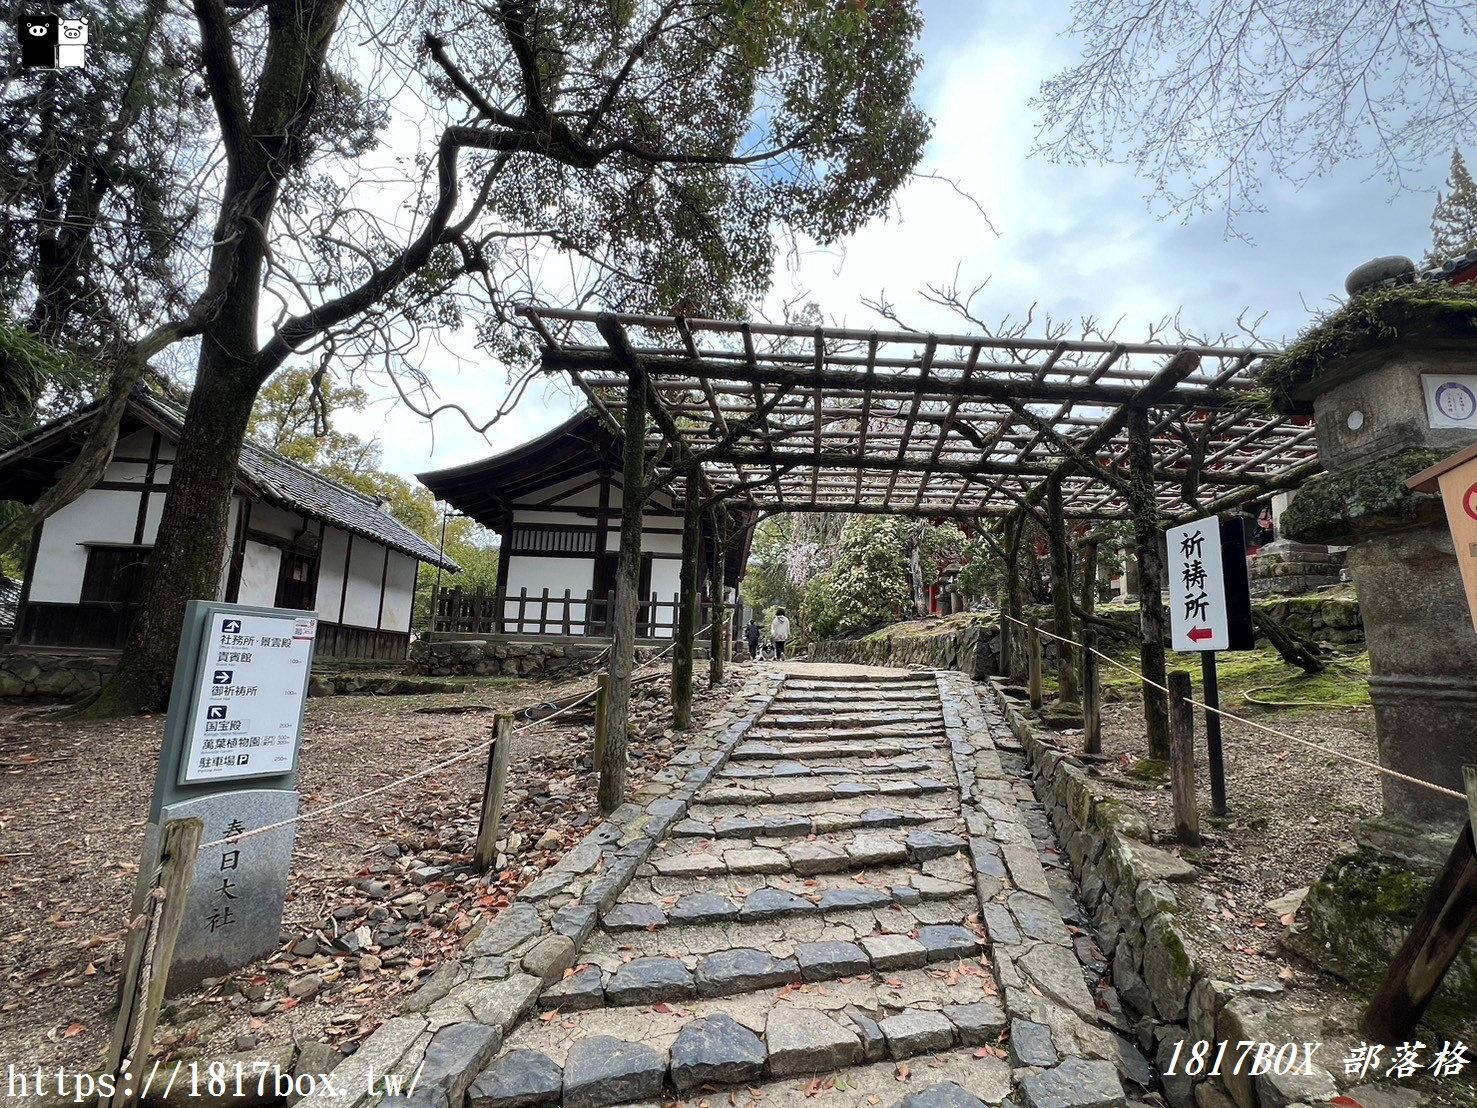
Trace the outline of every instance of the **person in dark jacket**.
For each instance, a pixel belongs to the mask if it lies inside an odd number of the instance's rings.
[[[750,654],[751,660],[756,660],[758,656],[761,633],[760,627],[752,615],[745,628],[745,636]]]

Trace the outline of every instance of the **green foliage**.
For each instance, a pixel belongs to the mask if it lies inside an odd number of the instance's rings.
[[[776,515],[763,520],[756,528],[745,573],[740,587],[743,603],[758,612],[766,612],[781,605],[791,613],[798,612],[802,596],[800,586],[795,583],[790,572],[789,553],[799,525],[799,517],[792,515]]]
[[[1430,332],[1469,339],[1477,337],[1477,284],[1450,286],[1441,282],[1421,282],[1384,289],[1379,289],[1351,298],[1343,307],[1321,318],[1280,355],[1265,362],[1258,380],[1266,387],[1277,410],[1290,413],[1306,413],[1312,407],[1297,394],[1342,359],[1366,352],[1405,334]]]
[[[73,392],[84,382],[86,370],[75,358],[57,349],[29,330],[0,322],[0,447],[29,431],[37,423],[38,405],[50,390],[55,401],[66,404],[66,395]]]
[[[1425,264],[1429,267],[1438,267],[1448,260],[1462,255],[1477,248],[1477,187],[1466,165],[1460,150],[1453,150],[1450,171],[1444,192],[1438,193],[1432,219],[1432,245],[1425,255]]]
[[[800,608],[800,621],[810,639],[819,639],[852,633],[877,623],[894,619],[912,600],[907,554],[910,524],[902,518],[883,516],[858,516],[851,519],[843,532],[834,566],[806,585]]]
[[[936,525],[925,522],[920,528],[917,539],[925,587],[932,585],[938,581],[938,565],[958,564],[964,556],[969,545],[969,538],[959,526],[951,522]]]

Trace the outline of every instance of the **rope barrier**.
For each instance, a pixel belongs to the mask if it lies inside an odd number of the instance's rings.
[[[198,849],[203,850],[226,845],[232,845],[253,837],[286,827],[322,818],[336,811],[400,787],[420,778],[442,771],[471,757],[485,752],[487,746],[480,744],[465,749],[435,764],[386,784],[312,811],[203,844]],[[513,729],[511,735],[523,734],[543,726],[596,697],[596,690],[592,690],[574,701],[537,720],[527,722]],[[652,666],[674,649],[677,644],[674,636],[673,642],[632,670],[632,676]],[[710,632],[716,620],[695,631],[694,643],[703,632]],[[594,660],[609,656],[612,647],[606,647]],[[513,709],[513,715],[542,706],[530,705],[523,709]]]
[[[1188,703],[1225,719],[1236,721],[1252,728],[1392,778],[1462,801],[1467,801],[1466,794],[1315,742],[1208,705],[1191,697],[1186,697]],[[1091,653],[1110,664],[1135,676],[1145,684],[1169,694],[1171,690],[1141,672],[1120,662],[1095,648],[1091,648]],[[1083,643],[1037,628],[1035,633],[1081,649],[1086,649]],[[1020,626],[1030,628],[1028,623],[1002,611],[1001,616]]]

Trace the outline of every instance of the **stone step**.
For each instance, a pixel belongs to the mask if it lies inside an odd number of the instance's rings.
[[[893,1098],[900,1094],[895,1064],[906,1059],[956,1050],[972,1059],[979,1047],[998,1043],[1008,1021],[1000,1002],[981,987],[989,972],[975,966],[950,989],[922,987],[902,979],[923,973],[889,976],[897,988],[881,982],[802,986],[788,990],[783,1001],[767,994],[762,1008],[747,997],[660,1003],[660,1010],[621,1008],[571,1012],[521,1027],[468,1091],[466,1108],[519,1108],[528,1104],[559,1103],[574,1108],[594,1108],[634,1102],[654,1103],[703,1097],[705,1090],[829,1074],[855,1065],[885,1068]],[[1009,1088],[1009,1065],[991,1052],[990,1088]],[[948,1072],[984,1091],[979,1064]],[[911,994],[929,998],[911,1005],[900,1001]]]
[[[831,872],[860,870],[907,861],[916,864],[955,854],[968,855],[968,840],[961,835],[938,830],[865,830],[791,840],[772,846],[732,839],[703,840],[695,849],[686,838],[667,843],[648,863],[658,875],[691,877],[720,875],[794,873],[802,877]]]
[[[622,935],[638,931],[654,933],[663,929],[821,916],[861,909],[877,913],[876,919],[886,924],[898,918],[889,914],[907,908],[914,920],[957,922],[953,908],[943,913],[920,905],[968,897],[974,888],[969,869],[950,857],[915,867],[900,865],[800,879],[791,874],[726,876],[706,879],[655,877],[639,882],[602,917],[601,926],[609,934]],[[979,907],[965,902],[957,908],[967,913]]]
[[[717,776],[722,779],[739,780],[814,777],[846,777],[884,774],[893,776],[920,773],[944,773],[951,767],[946,755],[934,756],[925,761],[913,756],[903,755],[892,759],[870,758],[849,763],[816,759],[808,762],[786,759],[773,758],[767,762],[726,766]]]
[[[584,966],[543,994],[540,1006],[562,1010],[602,1007],[636,1007],[745,994],[807,983],[823,983],[861,975],[976,960],[983,943],[969,928],[954,923],[917,927],[917,938],[899,932],[870,935],[855,942],[840,940],[793,943],[791,955],[779,957],[759,948],[727,947],[684,959],[665,955],[638,956],[611,972],[592,964]]]
[[[841,728],[881,727],[901,727],[906,724],[932,724],[934,728],[944,726],[944,715],[936,709],[927,712],[890,708],[850,708],[843,712],[820,717],[812,712],[769,712],[760,718],[756,727],[763,731],[835,731]]]
[[[818,778],[767,780],[764,784],[735,782],[708,786],[702,794],[702,802],[707,805],[758,805],[781,804],[791,806],[856,797],[888,798],[950,792],[956,787],[936,777],[919,777],[915,778],[877,779],[863,781],[829,780]]]
[[[825,706],[836,704],[859,704],[886,703],[903,704],[926,703],[937,705],[939,701],[937,690],[932,688],[920,688],[916,691],[894,690],[875,691],[867,690],[851,690],[831,692],[801,690],[793,693],[782,693],[774,699],[773,704],[786,706],[803,705],[807,708],[825,710]]]
[[[789,676],[782,687],[782,691],[804,688],[846,688],[860,684],[882,689],[917,687],[937,688],[937,681],[933,673],[921,673],[889,677],[870,674],[852,674],[821,677]]]
[[[859,798],[865,807],[854,812],[831,810],[813,815],[800,813],[775,814],[760,818],[737,814],[720,807],[710,812],[702,804],[694,804],[689,811],[689,817],[675,825],[670,832],[673,838],[725,839],[786,838],[859,829],[879,829],[929,823],[938,820],[958,820],[958,811],[951,808],[880,807],[865,798]]]
[[[859,742],[776,742],[746,741],[731,752],[730,759],[736,761],[783,758],[787,759],[810,758],[842,759],[851,757],[874,758],[900,755],[944,748],[945,740],[941,737],[936,739],[888,739]]]
[[[925,741],[945,738],[945,727],[940,721],[936,726],[931,724],[892,724],[875,726],[816,729],[754,727],[747,735],[750,740],[772,743],[802,744],[884,740]]]

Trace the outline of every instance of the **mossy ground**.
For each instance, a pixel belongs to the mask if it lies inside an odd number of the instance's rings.
[[[1222,707],[1229,711],[1257,712],[1270,710],[1247,700],[1248,693],[1260,701],[1285,703],[1290,706],[1278,711],[1302,711],[1320,709],[1360,709],[1370,707],[1368,682],[1370,663],[1367,651],[1335,661],[1321,674],[1309,675],[1297,667],[1286,664],[1272,647],[1261,647],[1253,651],[1220,653],[1217,663],[1218,685]],[[1101,684],[1106,698],[1135,701],[1141,697],[1137,649],[1108,650],[1108,654],[1133,669],[1132,673],[1107,663],[1100,663]],[[1168,670],[1183,669],[1190,673],[1194,695],[1199,700],[1203,691],[1199,654],[1167,653]]]

